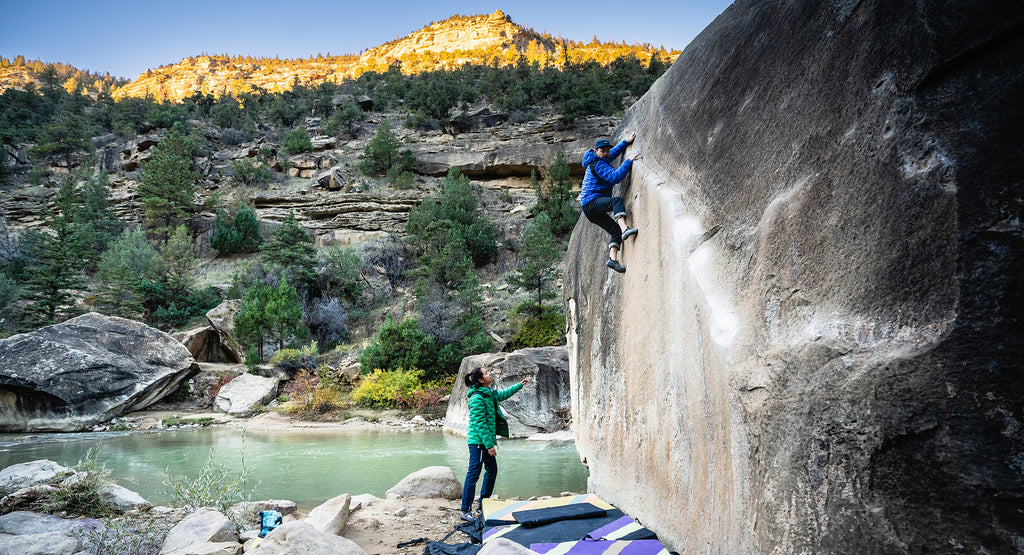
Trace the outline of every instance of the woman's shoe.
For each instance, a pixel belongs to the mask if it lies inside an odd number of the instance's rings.
[[[461,520],[467,521],[471,521],[476,520],[474,516],[470,513],[468,512],[464,512],[460,511],[460,516]]]
[[[606,262],[606,266],[615,271],[619,273],[625,273],[626,269],[620,262],[616,260],[608,259]]]
[[[622,239],[624,240],[631,236],[635,235],[639,232],[637,228],[625,228],[627,229],[623,231],[621,235]]]

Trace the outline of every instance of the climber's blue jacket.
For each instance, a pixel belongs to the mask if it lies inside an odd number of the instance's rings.
[[[587,168],[585,173],[579,198],[581,207],[600,196],[611,196],[612,187],[624,179],[631,169],[632,160],[626,159],[618,169],[613,168],[609,162],[613,160],[629,145],[624,139],[611,149],[607,158],[601,158],[597,156],[594,149],[590,149],[584,153],[582,161],[583,167]]]

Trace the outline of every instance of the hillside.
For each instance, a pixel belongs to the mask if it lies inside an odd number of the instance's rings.
[[[360,55],[318,56],[305,59],[258,58],[247,56],[207,55],[187,58],[176,64],[148,70],[129,83],[106,84],[105,88],[115,99],[151,97],[159,101],[179,101],[197,94],[219,96],[265,91],[280,92],[292,89],[295,84],[312,85],[335,83],[357,78],[368,71],[383,73],[395,65],[407,75],[442,69],[455,69],[465,64],[510,66],[517,64],[521,58],[544,67],[564,68],[565,64],[595,61],[605,66],[617,58],[632,56],[646,64],[656,53],[665,63],[672,60],[680,53],[646,45],[630,45],[592,41],[586,44],[538,32],[514,22],[499,9],[494,14],[467,16],[455,15],[443,21],[431,23],[404,37],[367,50]],[[39,83],[46,64],[37,62],[22,65],[0,64],[0,92],[9,88],[21,88],[31,81]]]

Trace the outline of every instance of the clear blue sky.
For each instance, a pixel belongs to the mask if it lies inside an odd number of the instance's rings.
[[[645,42],[670,49],[681,49],[730,4],[731,0],[651,0],[640,3],[613,1],[554,2],[549,0],[415,2],[386,0],[279,0],[275,1],[173,0],[167,2],[108,0],[0,0],[0,56],[11,59],[18,54],[48,62],[63,62],[81,69],[134,79],[147,69],[173,64],[185,58],[205,53],[290,58],[324,54],[354,54],[416,31],[431,22],[443,20],[454,14],[468,15],[485,14],[501,9],[520,25],[575,40],[589,41],[595,34],[601,41]]]

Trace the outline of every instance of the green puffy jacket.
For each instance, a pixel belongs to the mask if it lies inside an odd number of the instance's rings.
[[[499,420],[503,422],[504,418],[497,403],[507,399],[523,388],[523,383],[518,383],[508,388],[496,391],[488,387],[477,386],[470,388],[467,394],[469,409],[469,422],[467,428],[467,444],[482,444],[486,450],[496,445],[496,433],[502,432],[503,436],[508,437],[507,423],[504,430],[496,430],[496,424]]]

